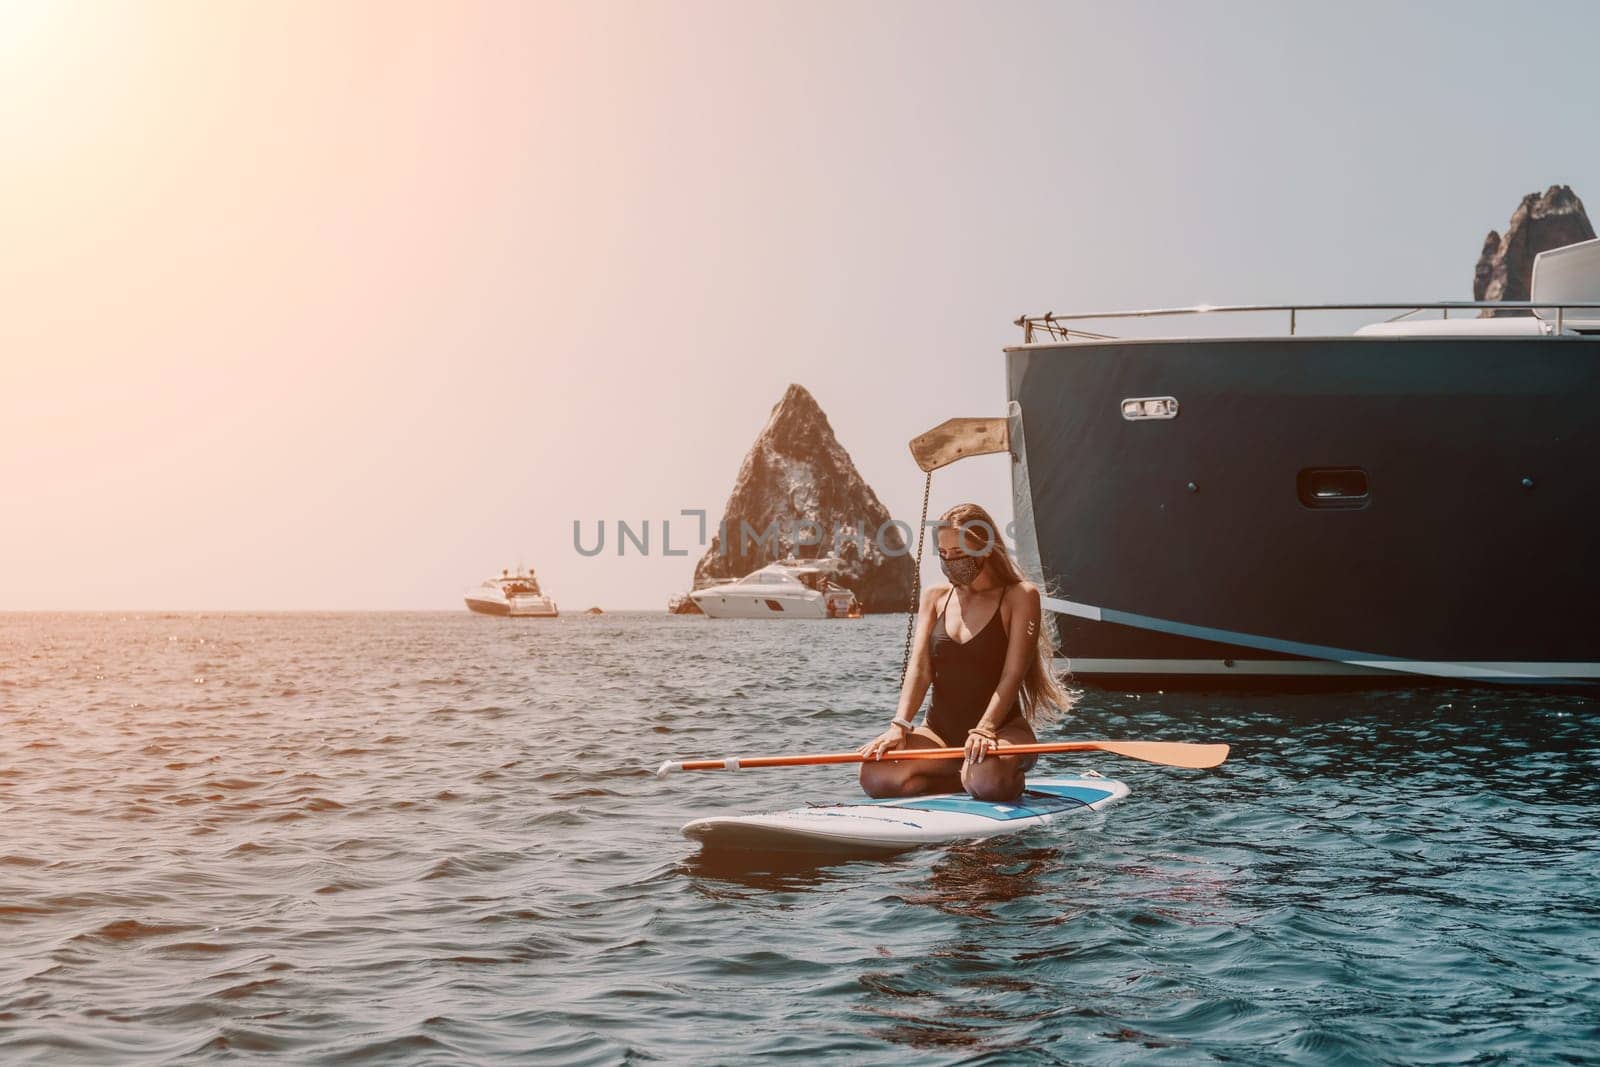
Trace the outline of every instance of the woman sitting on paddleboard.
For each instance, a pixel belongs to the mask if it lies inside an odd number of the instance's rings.
[[[1035,757],[1004,757],[1007,745],[1036,742],[1034,729],[1067,710],[1069,701],[1052,670],[1053,649],[1042,628],[1039,590],[1024,578],[1009,555],[990,515],[977,504],[962,504],[945,512],[936,531],[941,568],[952,584],[928,588],[921,599],[912,654],[893,724],[858,751],[870,759],[861,765],[861,786],[872,797],[896,797],[965,790],[978,800],[1005,802],[1019,797]],[[965,747],[965,759],[876,761],[880,754],[898,748]],[[930,709],[921,727],[911,722],[931,684],[933,692]]]

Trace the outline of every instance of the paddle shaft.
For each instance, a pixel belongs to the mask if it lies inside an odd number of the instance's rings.
[[[1175,742],[1120,741],[1070,741],[1006,745],[990,752],[992,756],[1014,756],[1082,751],[1103,751],[1156,763],[1195,769],[1214,767],[1226,760],[1229,746],[1222,744],[1198,744]],[[733,770],[775,767],[859,763],[868,761],[860,752],[763,756],[664,762],[657,773],[663,776],[672,771],[713,770]],[[964,748],[919,748],[890,750],[881,755],[881,760],[927,760],[964,758]]]

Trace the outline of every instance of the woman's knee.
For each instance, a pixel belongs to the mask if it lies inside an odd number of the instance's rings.
[[[968,793],[975,799],[987,802],[1008,802],[1020,796],[1025,784],[1025,772],[1013,761],[1000,762],[997,758],[992,766],[978,765],[969,767],[964,783]]]
[[[906,774],[902,768],[871,763],[862,763],[859,778],[862,790],[869,796],[875,798],[886,798],[902,796],[904,790]]]

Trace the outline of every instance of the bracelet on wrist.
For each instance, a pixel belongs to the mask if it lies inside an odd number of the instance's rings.
[[[980,725],[969,730],[969,735],[975,735],[994,742],[998,739],[996,733],[991,729]]]
[[[899,727],[903,730],[905,734],[910,734],[915,728],[913,723],[903,717],[897,716],[892,721],[891,725]]]

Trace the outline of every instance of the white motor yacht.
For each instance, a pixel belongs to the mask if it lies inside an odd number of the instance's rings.
[[[860,607],[853,593],[828,579],[828,566],[817,562],[785,560],[770,564],[736,581],[708,586],[694,591],[688,596],[707,616],[715,618],[775,618],[798,619],[851,618],[860,617]]]
[[[533,570],[519,568],[514,574],[508,569],[503,569],[500,576],[486,580],[478,586],[468,590],[465,595],[466,605],[471,611],[484,614],[514,617],[556,617],[559,613],[555,601],[543,594]]]

